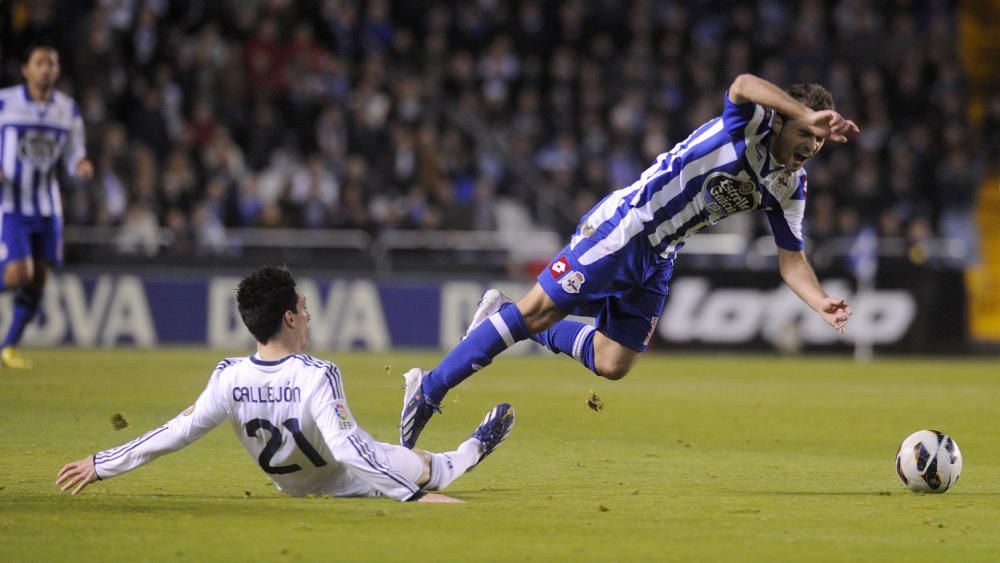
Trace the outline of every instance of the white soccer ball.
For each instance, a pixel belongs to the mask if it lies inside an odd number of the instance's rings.
[[[922,430],[912,434],[901,443],[896,458],[896,468],[900,479],[911,491],[926,493],[944,493],[959,479],[963,465],[962,455],[956,442],[946,434],[935,430]]]

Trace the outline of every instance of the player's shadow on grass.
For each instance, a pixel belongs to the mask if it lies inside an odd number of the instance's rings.
[[[457,490],[449,494],[464,501],[477,500],[486,500],[498,493],[518,492],[521,489],[493,488],[480,490]]]

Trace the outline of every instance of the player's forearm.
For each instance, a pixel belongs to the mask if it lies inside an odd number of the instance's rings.
[[[84,125],[81,119],[77,118],[73,124],[67,145],[64,150],[64,155],[66,167],[69,174],[75,176],[80,174],[78,168],[81,162],[87,159],[85,143]]]
[[[189,443],[182,434],[171,428],[171,424],[167,423],[127,443],[117,447],[99,452],[94,455],[95,468],[98,476],[102,479],[111,478],[133,470],[165,454],[181,449]]]
[[[795,252],[779,250],[779,265],[782,278],[786,284],[799,298],[813,309],[819,311],[823,301],[828,296],[802,252]]]
[[[98,476],[102,479],[110,478],[130,471],[148,463],[163,455],[179,450],[198,439],[214,427],[218,421],[207,418],[194,410],[201,404],[196,404],[165,424],[123,445],[97,453],[94,457],[95,466]]]
[[[751,74],[741,74],[734,80],[729,89],[729,99],[736,104],[751,102],[774,109],[791,120],[799,119],[810,113],[810,109],[787,94],[779,87],[768,81]]]

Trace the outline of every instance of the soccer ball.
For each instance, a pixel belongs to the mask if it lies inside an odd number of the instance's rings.
[[[896,469],[900,479],[911,491],[926,493],[942,493],[948,490],[959,478],[963,465],[962,455],[956,442],[946,434],[935,430],[922,430],[912,434],[901,443],[896,458]]]

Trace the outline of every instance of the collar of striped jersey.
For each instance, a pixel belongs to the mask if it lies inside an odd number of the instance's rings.
[[[40,118],[44,119],[45,115],[54,102],[56,97],[54,90],[47,101],[35,101],[32,97],[29,89],[27,83],[22,83],[22,88],[25,99],[38,113]],[[38,107],[40,103],[41,108]]]
[[[773,133],[766,136],[762,141],[766,141],[766,143],[762,142],[765,148],[765,157],[763,165],[763,176],[768,176],[775,172],[780,172],[785,170],[786,166],[776,161],[770,149],[770,141],[773,137]]]
[[[294,353],[277,360],[264,360],[258,357],[256,353],[250,356],[250,360],[255,364],[265,366],[273,366],[278,365],[293,357]]]
[[[762,172],[765,177],[775,172],[781,171],[785,170],[786,166],[777,162],[771,152],[770,145],[775,136],[774,128],[774,123],[778,115],[777,111],[771,108],[765,108],[766,114],[765,118],[767,121],[767,131],[760,140],[760,144],[765,148],[765,156],[763,160],[763,167]]]

